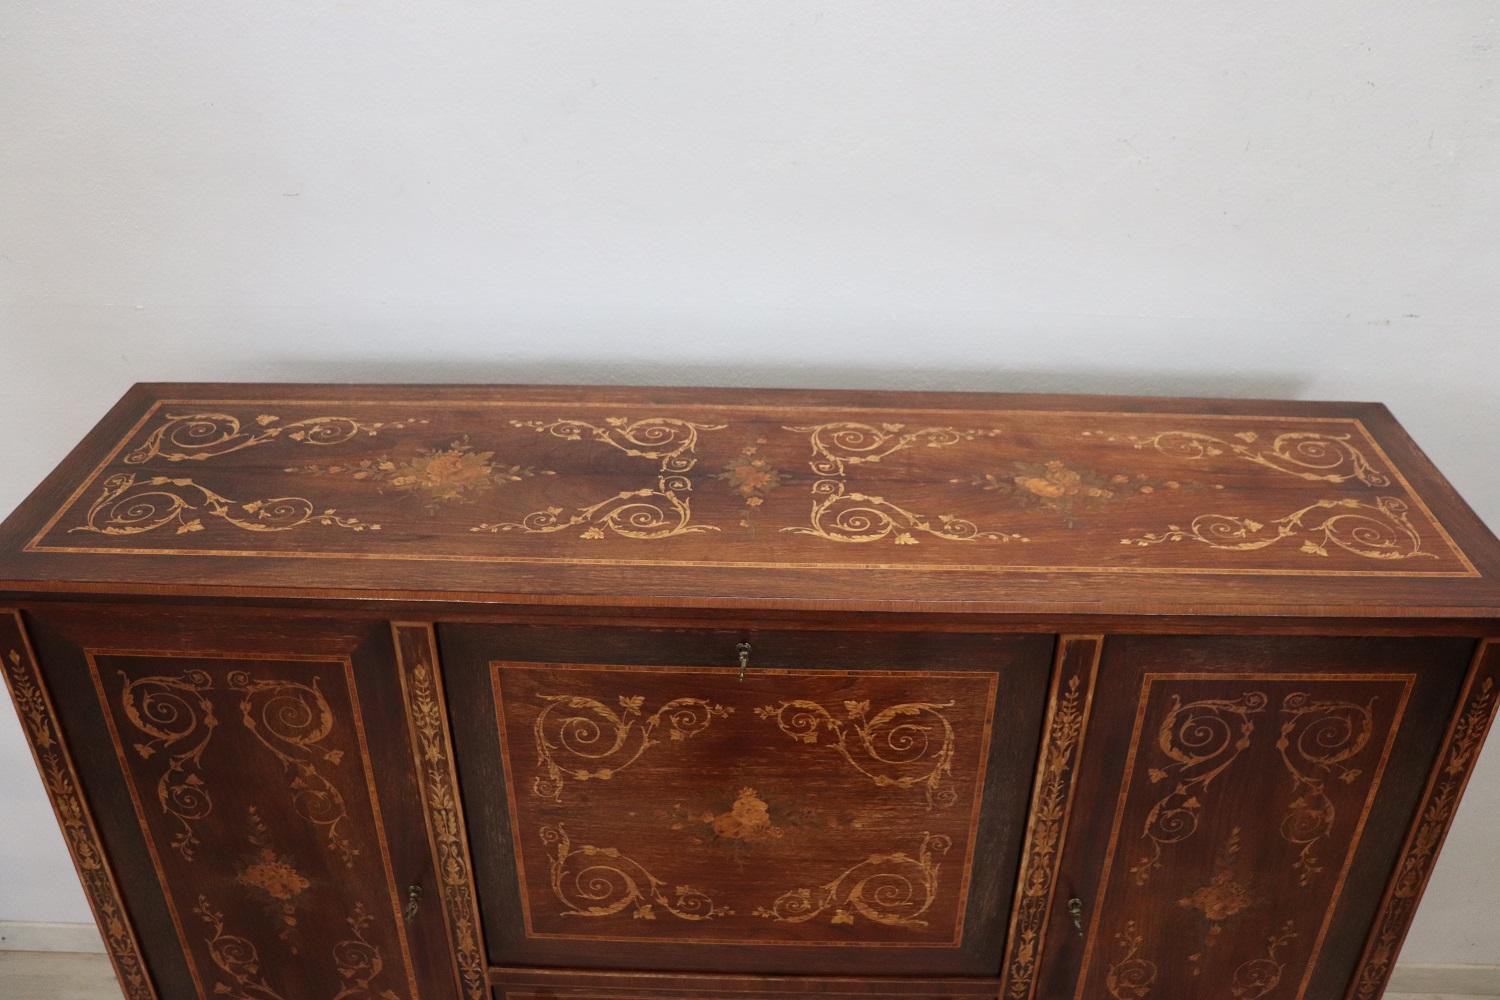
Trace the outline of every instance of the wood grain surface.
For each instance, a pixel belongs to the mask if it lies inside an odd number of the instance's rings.
[[[1500,547],[1382,407],[1370,404],[736,390],[202,385],[146,385],[132,391],[0,531],[0,579],[12,591],[157,589],[176,594],[431,597],[477,602],[1018,612],[1493,615],[1500,606],[1495,578]]]

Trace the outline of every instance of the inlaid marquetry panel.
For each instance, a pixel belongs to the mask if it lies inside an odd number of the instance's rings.
[[[1384,776],[1417,677],[1416,673],[1183,672],[1147,672],[1140,683],[1119,795],[1108,815],[1109,832],[1103,870],[1089,897],[1091,916],[1076,997],[1145,1000],[1228,994],[1241,1000],[1304,997]]]
[[[95,649],[86,656],[94,686],[200,1000],[347,1000],[355,997],[416,998],[415,980],[352,671],[348,659]],[[174,439],[166,435],[146,450],[167,448]]]
[[[491,665],[527,932],[531,937],[819,946],[954,947],[962,937],[980,793],[984,786],[997,675],[979,672],[755,670],[741,682],[732,671],[684,668],[659,669],[499,662]]]
[[[1072,997],[1078,1000],[1294,1000],[1344,995],[1434,759],[1445,721],[1454,712],[1474,643],[1458,638],[1175,635],[1106,635],[1097,665],[1067,650],[1086,647],[1086,638],[1063,643],[1033,807],[1033,825],[1015,906],[1003,997]],[[1063,844],[1056,858],[1041,850],[1056,839]],[[1080,694],[1068,698],[1075,677]]]
[[[205,554],[306,559],[359,558],[418,561],[956,570],[981,573],[1046,571],[1466,577],[1477,571],[1360,419],[1264,414],[880,409],[732,404],[625,405],[592,402],[353,400],[228,401],[205,398],[155,401],[25,546],[35,553]]]

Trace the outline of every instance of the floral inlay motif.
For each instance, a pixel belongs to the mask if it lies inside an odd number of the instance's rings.
[[[1025,1000],[1033,995],[1036,970],[1048,910],[1051,906],[1062,838],[1066,827],[1073,783],[1072,774],[1076,752],[1082,739],[1085,719],[1081,705],[1083,677],[1075,673],[1067,681],[1065,692],[1057,699],[1048,731],[1030,823],[1011,938],[1006,995],[1010,1000]]]
[[[951,479],[951,483],[969,485],[1001,495],[1020,508],[1043,508],[1062,515],[1068,528],[1075,527],[1075,515],[1079,507],[1132,496],[1196,492],[1206,488],[1223,489],[1218,483],[1209,488],[1193,480],[1159,479],[1143,473],[1123,473],[1105,474],[1093,469],[1073,466],[1063,459],[1052,459],[1044,462],[1015,461],[1010,471],[1004,473],[986,472],[963,479]]]
[[[384,489],[421,497],[430,510],[447,503],[472,501],[494,487],[535,477],[556,475],[554,471],[496,461],[495,452],[476,450],[466,435],[441,448],[423,448],[405,459],[388,455],[342,464],[311,464],[286,468],[286,472],[333,476],[346,475],[353,479],[372,482]]]
[[[674,418],[649,418],[633,421],[623,417],[610,417],[602,426],[579,420],[511,420],[511,425],[575,442],[589,440],[604,443],[630,456],[658,461],[659,473],[655,486],[621,491],[596,503],[571,509],[555,505],[526,514],[520,521],[483,523],[469,529],[474,532],[550,533],[582,526],[581,538],[595,540],[606,538],[606,531],[634,539],[657,539],[690,532],[718,531],[716,526],[692,524],[690,471],[697,465],[696,446],[700,432],[722,430],[725,426],[694,423]]]
[[[729,718],[734,709],[696,698],[679,698],[666,703],[649,716],[643,717],[644,696],[619,696],[619,714],[594,698],[571,695],[544,695],[545,706],[532,723],[539,765],[546,773],[535,778],[532,789],[537,796],[561,801],[565,781],[607,781],[640,758],[648,750],[661,744],[661,733],[672,743],[683,741],[706,730],[714,718]]]
[[[671,890],[651,872],[615,848],[589,845],[574,846],[563,824],[541,828],[541,838],[551,855],[551,885],[556,896],[565,908],[562,915],[598,918],[612,916],[629,909],[634,919],[655,920],[660,910],[682,920],[703,921],[733,914],[728,907],[716,905],[710,896],[701,890],[687,885],[677,885]]]
[[[901,703],[870,715],[871,706],[868,700],[844,701],[844,718],[840,719],[816,701],[796,699],[756,708],[757,717],[775,721],[783,732],[804,744],[829,746],[878,787],[907,789],[921,785],[929,808],[953,806],[958,796],[952,786],[952,764],[955,752],[955,731],[943,711],[956,703]]]
[[[1163,454],[1193,461],[1228,455],[1310,481],[1341,483],[1354,479],[1369,486],[1384,487],[1391,485],[1390,477],[1372,466],[1359,449],[1350,444],[1352,435],[1311,432],[1287,432],[1275,436],[1268,445],[1261,444],[1262,435],[1254,431],[1244,431],[1225,437],[1192,431],[1172,430],[1148,436],[1118,435],[1099,430],[1083,432],[1083,436],[1128,442],[1138,449],[1153,449]]]
[[[975,523],[950,513],[928,516],[911,510],[881,496],[849,490],[848,481],[850,467],[878,463],[894,453],[916,447],[943,448],[985,437],[992,438],[1003,434],[999,429],[958,429],[950,427],[929,427],[910,429],[899,423],[887,423],[880,426],[845,421],[814,425],[785,427],[789,431],[808,434],[812,453],[809,466],[819,478],[812,486],[813,501],[809,525],[782,528],[785,532],[813,535],[835,542],[866,543],[891,538],[895,544],[916,545],[920,534],[955,541],[1023,542],[1030,540],[1017,533],[980,529]]]
[[[1423,550],[1421,536],[1409,520],[1407,502],[1393,497],[1379,497],[1372,503],[1355,499],[1323,499],[1275,520],[1268,525],[1247,517],[1213,514],[1198,515],[1186,528],[1170,523],[1166,531],[1121,539],[1121,544],[1143,547],[1192,539],[1222,550],[1258,550],[1290,538],[1302,537],[1301,553],[1326,558],[1334,547],[1362,557],[1381,560],[1399,560],[1413,558],[1439,558],[1433,553]]]
[[[69,756],[56,734],[55,718],[41,687],[41,678],[29,656],[24,659],[18,649],[8,649],[0,672],[13,695],[45,785],[94,913],[126,1000],[157,1000],[157,995],[144,969],[135,935],[121,901],[117,885],[105,859],[90,812],[78,786]],[[19,617],[12,616],[13,628],[20,629]]]
[[[236,882],[259,893],[269,915],[281,924],[278,935],[295,955],[300,950],[291,936],[298,922],[297,902],[312,884],[299,871],[294,861],[282,856],[274,849],[269,830],[255,806],[248,809],[249,840],[255,852],[238,870]]]
[[[781,895],[768,907],[758,907],[752,912],[756,916],[786,923],[808,922],[830,911],[829,922],[833,925],[854,925],[858,916],[885,926],[920,928],[928,926],[923,917],[933,905],[938,895],[939,859],[951,849],[951,840],[945,836],[925,833],[915,856],[902,852],[872,854],[822,886],[793,889]]]
[[[1129,921],[1115,939],[1125,954],[1109,967],[1106,976],[1106,987],[1113,1000],[1147,1000],[1158,979],[1158,967],[1153,963],[1138,956],[1144,941],[1134,921]]]
[[[1350,991],[1351,1000],[1377,1000],[1383,993],[1389,974],[1475,761],[1497,708],[1497,684],[1494,676],[1487,676],[1470,687],[1460,714],[1443,751],[1438,771],[1433,775],[1419,809],[1419,817],[1404,846],[1387,897],[1376,920],[1376,931],[1366,946],[1355,984]]]
[[[729,811],[716,815],[709,814],[702,819],[710,826],[716,836],[730,840],[752,842],[780,838],[784,833],[781,827],[773,825],[768,804],[760,798],[755,789],[747,787],[742,789]]]
[[[1153,872],[1161,868],[1164,845],[1185,841],[1197,831],[1205,794],[1213,782],[1249,747],[1254,727],[1252,716],[1263,711],[1268,700],[1263,692],[1248,692],[1233,700],[1205,699],[1184,704],[1176,694],[1157,731],[1157,746],[1171,763],[1149,769],[1148,776],[1153,785],[1172,779],[1172,789],[1151,807],[1143,825],[1142,838],[1149,842],[1149,849],[1130,870],[1139,886],[1147,884]]]
[[[240,419],[228,414],[205,412],[165,416],[165,422],[123,459],[128,464],[142,464],[156,457],[171,462],[200,461],[264,444],[281,437],[305,445],[326,446],[344,443],[360,435],[374,436],[384,429],[399,429],[427,423],[425,419],[373,422],[364,422],[342,416],[323,416],[288,422],[273,414],[260,414],[254,420],[255,429],[244,430]]]
[[[254,680],[247,671],[231,671],[227,678],[228,688],[241,694],[239,705],[243,725],[280,761],[289,780],[293,806],[304,819],[325,830],[328,845],[351,869],[359,852],[339,828],[348,814],[341,793],[319,770],[320,762],[336,768],[342,760],[343,751],[321,745],[334,729],[335,717],[315,678],[311,684],[288,680]]]
[[[212,814],[213,800],[201,773],[202,758],[219,723],[206,693],[213,688],[209,675],[201,670],[188,670],[181,677],[155,676],[132,680],[121,671],[119,675],[123,684],[120,703],[127,720],[147,738],[132,744],[141,759],[149,759],[161,752],[169,752],[168,765],[157,784],[157,798],[163,812],[173,817],[181,828],[170,844],[185,860],[193,860],[198,841],[194,824]]]
[[[398,654],[407,688],[407,705],[420,765],[418,775],[423,787],[430,836],[434,844],[456,970],[468,1000],[485,1000],[489,995],[485,961],[479,939],[479,925],[471,875],[472,870],[452,759],[452,754],[437,675],[421,652],[409,660],[404,643],[398,643]],[[400,636],[416,631],[425,645],[433,640],[428,630],[398,625]]]
[[[1256,896],[1249,881],[1240,873],[1238,856],[1241,850],[1240,827],[1233,827],[1228,839],[1216,852],[1214,871],[1209,881],[1178,901],[1179,906],[1200,911],[1209,924],[1203,951],[1213,948],[1222,935],[1224,922],[1260,902]],[[1201,975],[1204,952],[1200,951],[1189,956],[1188,961],[1194,976]]]
[[[108,477],[101,494],[89,509],[85,524],[74,527],[70,532],[90,532],[115,536],[143,534],[175,523],[175,534],[182,535],[205,530],[204,516],[215,518],[238,529],[254,532],[282,532],[313,523],[356,531],[380,531],[380,524],[368,524],[352,517],[341,516],[333,507],[320,510],[312,501],[302,497],[282,497],[242,502],[230,499],[187,478],[152,477],[139,483],[135,474],[123,473]]]
[[[742,499],[746,507],[754,509],[762,506],[767,496],[782,484],[783,475],[767,457],[760,452],[760,448],[768,442],[765,437],[759,437],[728,462],[714,478],[724,482]],[[749,527],[749,518],[741,520],[741,527]]]
[[[1324,869],[1314,851],[1318,843],[1332,832],[1336,817],[1335,805],[1324,790],[1327,779],[1351,784],[1361,776],[1361,770],[1347,766],[1368,744],[1373,730],[1373,700],[1367,704],[1316,701],[1304,691],[1287,695],[1280,711],[1284,719],[1276,746],[1293,781],[1293,797],[1280,827],[1283,838],[1301,849],[1295,867],[1303,887]]]

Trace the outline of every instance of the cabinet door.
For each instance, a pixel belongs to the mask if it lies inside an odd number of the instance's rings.
[[[796,974],[997,975],[1054,641],[1050,636],[969,636],[454,626],[439,631],[490,958],[502,965]],[[740,642],[750,646],[743,675],[736,660]]]
[[[1061,866],[1039,988],[1017,987],[1010,1000],[1034,996],[1121,1000],[1300,1000],[1343,996],[1458,694],[1474,643],[1466,640],[1405,638],[1141,637],[1107,639],[1077,778],[1075,813]]]
[[[27,625],[90,811],[144,956],[147,975],[160,998],[287,1000],[398,1000],[457,995],[442,920],[424,901],[434,896],[432,857],[419,804],[389,626],[226,614],[213,610],[118,614],[46,610],[26,615]]]

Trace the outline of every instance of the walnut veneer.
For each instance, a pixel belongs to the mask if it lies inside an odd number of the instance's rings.
[[[746,1000],[819,996],[1111,1000],[1373,1000],[1380,996],[1500,698],[1500,546],[1383,408],[1373,404],[970,395],[552,387],[141,385],[133,389],[0,529],[0,664],[128,1000]]]

